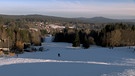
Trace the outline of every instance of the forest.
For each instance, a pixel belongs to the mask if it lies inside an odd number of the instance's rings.
[[[131,25],[123,23],[109,23],[105,25],[102,29],[98,30],[90,30],[89,28],[87,29],[80,29],[74,28],[76,29],[70,29],[68,28],[64,29],[62,33],[59,33],[55,34],[54,42],[67,42],[72,43],[74,47],[80,46],[81,43],[82,45],[82,47],[87,48],[91,46],[89,45],[97,45],[105,47],[111,47],[126,46],[134,46],[135,44],[135,25]]]
[[[34,18],[36,19],[32,18],[22,18],[24,17],[16,18],[14,15],[13,17],[7,16],[1,16],[0,19],[0,48],[10,48],[9,50],[12,52],[19,53],[23,53],[24,51],[23,52],[24,46],[24,44],[29,44],[38,46],[42,44],[41,43],[43,39],[42,39],[46,33],[45,29],[37,28],[40,27],[36,24],[40,22],[44,23],[42,19]],[[44,27],[44,25],[41,26]],[[34,27],[36,29],[33,29]],[[31,27],[32,29],[30,29]]]
[[[91,22],[91,19],[81,18],[66,18],[49,16],[35,15],[0,15],[0,48],[5,48],[9,47],[13,52],[23,52],[24,44],[29,44],[29,43],[33,45],[41,45],[41,43],[43,40],[42,38],[47,34],[48,34],[45,27],[49,24],[54,24],[56,23],[60,25],[60,26],[64,26],[67,27],[63,29],[62,32],[59,32],[59,31],[51,33],[52,34],[55,36],[53,41],[56,42],[67,42],[72,43],[73,47],[79,47],[81,46],[85,48],[86,49],[90,47],[90,45],[97,45],[105,47],[125,46],[131,46],[135,45],[135,27],[134,22],[121,22],[121,20],[113,20],[105,18],[98,17],[96,18],[92,18],[94,22]],[[75,28],[67,28],[70,26],[75,26]],[[102,20],[106,20],[110,22],[108,22],[102,21]],[[98,20],[101,19],[100,23]],[[97,19],[97,22],[94,21],[96,21]]]

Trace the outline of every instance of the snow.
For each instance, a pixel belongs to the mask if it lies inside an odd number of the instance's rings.
[[[21,54],[17,57],[1,57],[0,60],[0,76],[135,76],[135,53],[133,52],[134,50],[133,48],[129,49],[128,47],[116,47],[113,49],[105,48],[97,46],[92,45],[89,49],[77,48],[73,48],[71,43],[57,43],[51,42],[51,38],[53,37],[49,36],[51,37],[46,37],[46,42],[42,44],[43,47],[50,50],[48,50],[43,52],[35,52],[29,53],[25,52],[24,54]],[[58,53],[62,54],[61,55],[61,57],[58,57]]]
[[[53,24],[48,25],[52,28],[56,29],[59,28],[64,29],[65,27],[66,26],[61,26]]]
[[[123,70],[125,71],[121,73],[117,73],[107,74],[101,75],[104,76],[135,76],[135,70],[133,69],[127,69],[129,70]]]

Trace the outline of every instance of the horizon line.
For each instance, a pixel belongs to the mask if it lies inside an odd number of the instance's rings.
[[[26,16],[33,15],[46,16],[50,16],[64,18],[88,18],[86,19],[91,18],[97,18],[95,17],[100,18],[115,19],[122,20],[128,19],[129,20],[135,19],[135,18],[114,18],[102,16],[98,16],[88,17],[83,16],[85,17],[82,16],[78,17],[80,16],[76,17],[70,17],[62,16],[52,15],[42,14],[38,14],[34,13],[36,14],[0,14],[0,15],[13,16]]]

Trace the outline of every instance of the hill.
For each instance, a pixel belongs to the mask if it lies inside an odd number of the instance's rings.
[[[0,17],[8,19],[27,19],[25,18],[32,19],[45,21],[60,22],[70,22],[77,23],[75,22],[88,23],[115,23],[122,22],[131,23],[135,23],[135,19],[112,19],[103,17],[99,17],[87,18],[69,18],[59,17],[51,16],[41,15],[36,14],[32,15],[0,15]]]
[[[96,23],[116,23],[120,22],[133,23],[135,22],[135,19],[113,19],[102,17],[95,17],[91,18],[77,18],[80,20],[85,22]]]

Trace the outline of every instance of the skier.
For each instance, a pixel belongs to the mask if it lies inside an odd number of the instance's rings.
[[[58,53],[58,57],[60,57],[60,53]]]

